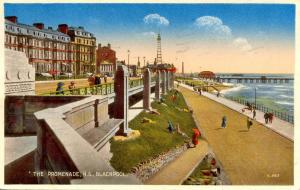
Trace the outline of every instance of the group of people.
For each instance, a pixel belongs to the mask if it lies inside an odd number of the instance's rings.
[[[97,75],[93,74],[88,78],[89,85],[92,86],[96,85],[100,85],[102,81],[101,77],[98,73]],[[107,83],[107,75],[104,75],[103,80],[104,78],[104,83]]]
[[[224,116],[222,118],[221,124],[221,128],[226,128],[227,126],[227,118],[228,117]],[[253,124],[253,122],[251,118],[247,117],[247,128],[249,132],[250,128]]]
[[[272,123],[274,118],[274,114],[270,112],[268,112],[264,114],[265,123],[268,124],[268,123]]]
[[[56,94],[59,95],[64,95],[64,90],[63,88],[64,84],[63,82],[59,82],[57,83]],[[73,82],[72,80],[68,86],[68,88],[70,92],[70,94],[74,94],[74,89],[76,88],[74,80]]]

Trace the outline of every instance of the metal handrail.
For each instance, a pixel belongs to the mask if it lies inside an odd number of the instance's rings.
[[[53,95],[90,95],[106,95],[114,93],[114,83],[110,82],[111,83],[106,83],[102,84],[89,86],[85,87],[82,87],[71,89],[60,91],[51,91],[46,93],[38,94],[44,96],[48,95],[52,96]]]
[[[273,113],[274,115],[275,116],[281,119],[290,123],[294,124],[294,115],[290,115],[289,113],[276,110],[265,106],[261,104],[253,103],[252,103],[244,99],[239,97],[229,96],[225,96],[225,98],[226,98],[241,104],[246,105],[247,103],[248,102],[253,106],[255,106],[256,110],[259,110],[265,113]],[[193,86],[192,83],[188,82],[186,82],[184,83],[190,86]]]

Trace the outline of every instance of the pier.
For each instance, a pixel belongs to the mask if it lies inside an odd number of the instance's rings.
[[[287,77],[268,77],[264,76],[258,77],[242,77],[224,76],[218,76],[212,80],[219,82],[225,82],[232,83],[230,82],[243,83],[262,83],[273,84],[284,83],[288,83],[295,80],[293,79],[295,78]]]

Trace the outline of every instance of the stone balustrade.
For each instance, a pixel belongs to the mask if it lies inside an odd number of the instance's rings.
[[[103,140],[107,142],[110,137],[117,131],[122,120],[113,119],[109,119],[107,112],[108,102],[107,98],[88,97],[82,100],[78,101],[54,108],[50,108],[33,113],[38,121],[37,134],[37,149],[35,157],[35,171],[43,175],[38,177],[38,182],[45,184],[53,183],[58,184],[137,184],[141,183],[135,177],[118,173],[106,162],[101,154],[96,149]]]

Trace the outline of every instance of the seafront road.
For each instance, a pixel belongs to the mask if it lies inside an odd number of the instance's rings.
[[[233,185],[266,185],[270,184],[283,185],[292,185],[294,177],[293,174],[294,162],[293,157],[294,145],[293,141],[276,132],[256,121],[255,120],[249,132],[247,129],[247,116],[244,115],[207,97],[198,95],[190,89],[181,86],[179,89],[194,112],[194,116],[213,151],[222,164],[224,169]],[[221,129],[221,120],[223,116],[227,116],[227,128]]]

